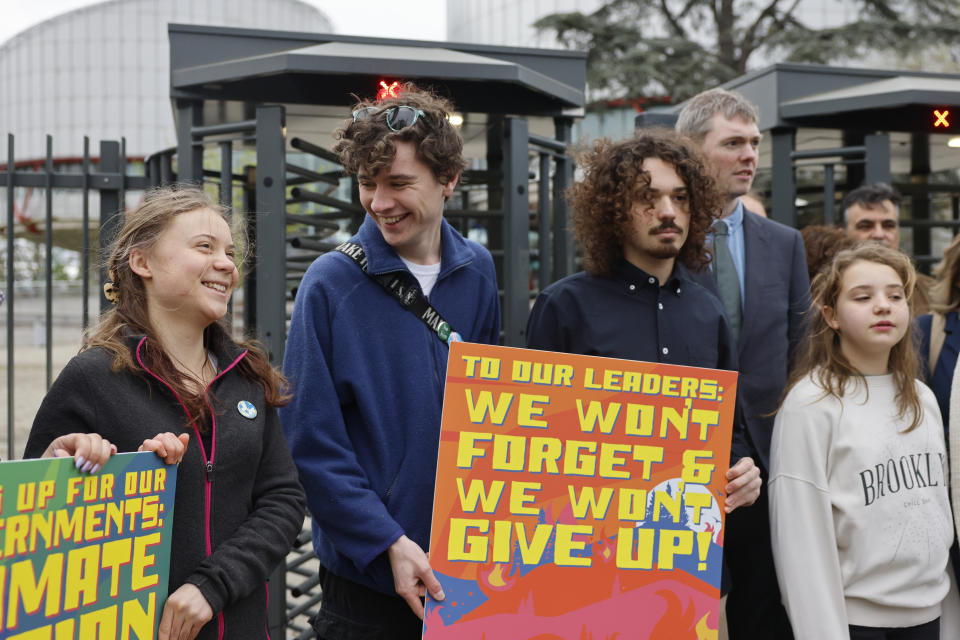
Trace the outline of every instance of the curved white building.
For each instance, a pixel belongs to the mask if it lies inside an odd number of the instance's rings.
[[[167,23],[206,24],[297,31],[332,32],[331,22],[320,10],[300,0],[110,0],[56,16],[26,30],[0,45],[0,134],[14,133],[17,160],[42,158],[45,153],[45,134],[53,134],[54,156],[60,159],[81,156],[83,135],[89,135],[95,156],[97,140],[126,138],[128,156],[143,156],[176,144],[169,94],[169,57]],[[0,162],[6,162],[5,144]]]

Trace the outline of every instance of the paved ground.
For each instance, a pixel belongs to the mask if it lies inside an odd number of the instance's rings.
[[[31,424],[47,390],[47,376],[44,320],[45,312],[44,298],[19,295],[14,299],[13,382],[13,456],[9,451],[9,429],[7,413],[10,402],[8,390],[9,374],[8,370],[7,315],[8,301],[0,303],[0,459],[21,458]],[[82,297],[75,291],[56,291],[53,300],[51,366],[50,381],[55,380],[59,372],[78,351],[82,341]],[[88,303],[91,322],[95,324],[99,311],[99,293],[95,290]],[[235,318],[242,313],[242,294],[238,292],[234,294]]]
[[[13,378],[13,458],[21,457],[30,426],[46,391],[46,350],[43,345],[45,336],[42,321],[44,310],[44,298],[22,296],[15,299],[13,354],[14,359]],[[69,295],[54,296],[53,334],[51,356],[52,365],[50,379],[53,380],[69,359],[77,353],[81,342],[82,330],[81,316],[82,308],[80,295]],[[0,413],[0,420],[4,426],[0,435],[0,458],[10,459],[9,438],[10,426],[7,422],[7,413],[10,406],[7,333],[7,301],[0,305]],[[92,298],[90,308],[96,314],[97,301]]]

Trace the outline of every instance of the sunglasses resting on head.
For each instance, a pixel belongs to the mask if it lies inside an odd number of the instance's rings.
[[[386,123],[391,130],[396,132],[414,125],[421,117],[431,129],[436,130],[433,124],[422,109],[404,105],[398,105],[385,108],[374,106],[363,107],[352,112],[354,122],[378,116],[384,114]]]

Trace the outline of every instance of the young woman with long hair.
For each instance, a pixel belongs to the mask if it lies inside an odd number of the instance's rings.
[[[234,341],[221,323],[238,280],[237,252],[225,212],[197,189],[170,187],[149,192],[141,206],[128,214],[108,257],[110,281],[104,290],[115,305],[85,339],[81,352],[66,365],[44,400],[34,422],[24,455],[37,458],[57,438],[72,432],[100,434],[122,452],[138,451],[146,440],[153,440],[149,448],[164,457],[179,445],[185,447],[177,478],[170,567],[169,594],[161,616],[160,638],[266,638],[267,603],[266,578],[283,559],[303,523],[304,497],[275,409],[286,402],[285,381],[258,347]]]

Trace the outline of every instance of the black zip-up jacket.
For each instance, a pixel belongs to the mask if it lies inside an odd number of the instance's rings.
[[[119,452],[135,452],[144,440],[163,432],[190,433],[190,442],[178,471],[171,551],[169,594],[185,583],[197,585],[215,613],[197,637],[201,639],[239,639],[266,638],[267,604],[266,578],[287,554],[304,520],[305,499],[275,409],[265,404],[263,386],[243,376],[235,366],[247,354],[226,338],[211,347],[220,371],[208,388],[208,400],[215,409],[210,432],[203,437],[187,424],[185,410],[166,383],[147,370],[112,372],[112,354],[98,347],[72,357],[47,394],[33,422],[24,457],[39,457],[54,438],[71,432],[96,432],[117,445]],[[128,346],[142,369],[139,353],[145,337],[129,337]],[[247,400],[257,409],[255,418],[242,416],[237,404]]]

